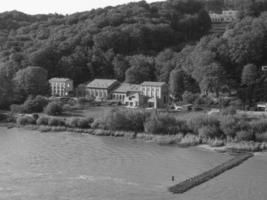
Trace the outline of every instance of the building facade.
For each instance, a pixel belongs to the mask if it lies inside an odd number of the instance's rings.
[[[141,85],[142,94],[147,97],[149,97],[148,101],[149,107],[160,108],[161,108],[165,107],[168,103],[169,98],[168,85],[164,82],[143,82]]]
[[[113,79],[95,79],[86,86],[86,97],[89,98],[95,98],[96,101],[105,101],[112,98],[112,93],[114,89],[118,87],[119,83],[117,80]]]
[[[113,100],[121,102],[123,104],[127,104],[124,101],[126,97],[128,97],[130,95],[137,93],[141,93],[142,89],[141,91],[141,86],[136,84],[133,84],[123,83],[121,84],[120,84],[118,88],[115,89],[112,93],[112,98]]]
[[[124,102],[124,104],[128,107],[132,108],[143,107],[145,105],[146,101],[145,95],[144,97],[143,94],[139,93],[135,93],[130,95],[129,95],[125,97]]]
[[[73,81],[71,79],[67,78],[53,78],[49,80],[50,85],[51,89],[51,95],[53,96],[57,96],[61,97],[68,96],[72,93],[74,88],[73,87]]]
[[[214,23],[229,23],[235,21],[237,18],[238,11],[234,10],[223,10],[221,14],[215,13],[209,13],[210,19],[211,17],[211,22]]]

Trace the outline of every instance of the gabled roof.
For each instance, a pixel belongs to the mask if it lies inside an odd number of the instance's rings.
[[[162,86],[166,84],[165,82],[150,82],[146,81],[148,82],[144,82],[140,85],[145,86]]]
[[[96,88],[107,89],[111,87],[111,86],[117,82],[117,80],[113,79],[95,79],[87,85],[87,89],[88,87],[91,88]]]
[[[51,82],[62,82],[71,81],[71,79],[67,78],[60,78],[54,77],[56,78],[52,78],[48,81]]]
[[[123,83],[113,92],[115,93],[119,93],[134,92],[140,92],[141,90],[141,86],[136,84],[133,84]]]

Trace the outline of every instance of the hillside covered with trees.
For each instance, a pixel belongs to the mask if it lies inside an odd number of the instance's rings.
[[[11,102],[23,101],[32,92],[21,92],[21,87],[17,84],[21,82],[23,72],[28,74],[31,78],[38,69],[47,78],[56,77],[68,77],[74,80],[75,86],[96,78],[113,78],[131,83],[139,83],[143,81],[164,81],[170,84],[172,95],[179,98],[185,91],[210,93],[210,92],[218,94],[222,88],[231,88],[238,89],[242,88],[241,97],[247,100],[246,94],[253,95],[256,90],[255,84],[263,85],[264,81],[260,72],[260,66],[266,64],[267,46],[267,15],[264,2],[256,3],[249,3],[244,7],[240,8],[240,15],[238,21],[230,25],[228,29],[223,36],[208,35],[211,26],[211,22],[208,13],[205,9],[208,5],[199,0],[170,0],[149,4],[144,1],[89,11],[65,16],[56,14],[46,15],[29,15],[15,11],[0,14],[0,105],[5,106]],[[43,69],[34,67],[25,70],[29,66],[37,66]],[[249,93],[242,91],[246,89],[253,91]],[[39,91],[30,89],[29,91]]]

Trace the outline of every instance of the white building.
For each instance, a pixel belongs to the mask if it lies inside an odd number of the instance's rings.
[[[49,80],[49,81],[51,88],[51,95],[54,96],[59,96],[61,97],[70,95],[71,92],[73,92],[73,81],[71,79],[67,78],[53,78]]]
[[[235,21],[237,18],[238,11],[234,10],[223,10],[221,14],[215,13],[211,13],[210,11],[209,15],[211,19],[211,22],[214,23],[229,23]]]
[[[127,96],[137,93],[141,93],[142,92],[141,87],[141,86],[136,84],[122,83],[121,85],[112,92],[112,99],[118,101],[119,101],[123,104],[125,104],[125,102],[124,101]]]
[[[111,96],[113,91],[119,84],[120,83],[116,80],[114,79],[94,79],[93,81],[89,83],[86,87],[86,97],[94,97],[96,101],[106,101],[107,99],[111,99]]]
[[[142,88],[142,94],[145,96],[151,98],[147,101],[150,105],[150,107],[159,108],[161,108],[167,105],[169,97],[168,86],[165,82],[144,82],[141,84]]]

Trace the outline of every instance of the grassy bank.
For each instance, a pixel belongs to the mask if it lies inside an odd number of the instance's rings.
[[[180,183],[168,188],[169,191],[175,194],[182,193],[183,193],[191,189],[192,188],[197,186],[221,174],[226,171],[231,169],[239,165],[254,155],[250,153],[245,153],[247,154],[240,154],[236,156],[232,159],[210,170],[203,173],[192,178],[190,178]]]

